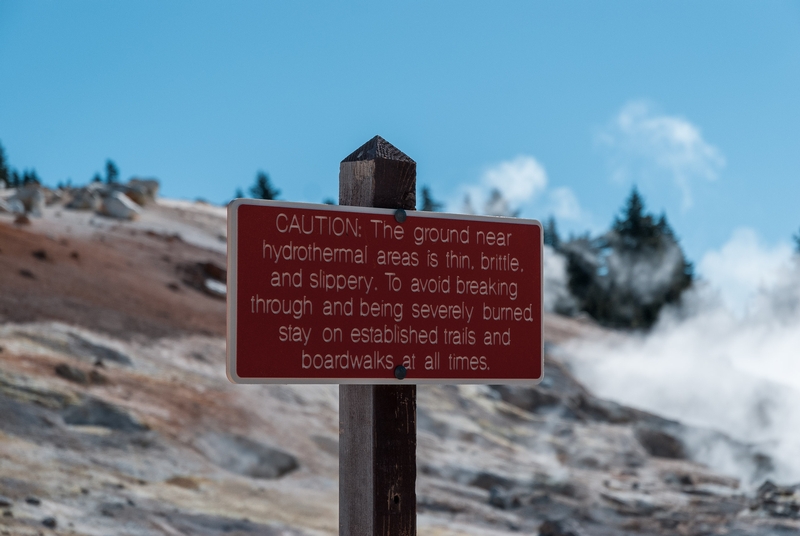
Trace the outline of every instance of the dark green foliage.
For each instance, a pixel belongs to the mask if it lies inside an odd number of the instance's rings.
[[[0,185],[6,186],[10,186],[10,172],[7,160],[4,149],[0,143]]]
[[[622,241],[623,246],[635,251],[640,251],[646,248],[653,248],[659,245],[662,235],[672,233],[666,221],[666,217],[662,214],[656,222],[653,215],[645,214],[644,202],[636,187],[634,187],[623,210],[622,218],[616,217],[612,228],[618,235]]]
[[[634,187],[620,216],[615,219],[611,231],[595,239],[587,236],[571,240],[560,248],[568,259],[569,288],[581,308],[603,325],[619,328],[648,329],[655,323],[663,305],[678,303],[683,292],[692,285],[694,268],[686,259],[664,215],[657,218],[645,211],[644,201]]]
[[[102,179],[99,173],[95,173],[95,174],[92,179],[92,182],[102,182]]]
[[[30,170],[24,170],[22,178],[22,185],[35,184],[41,184],[41,180],[34,169]]]
[[[280,192],[272,186],[270,179],[267,173],[260,171],[257,174],[255,183],[250,189],[250,193],[254,198],[259,199],[272,200],[276,199]]]
[[[17,171],[12,169],[10,172],[9,179],[9,186],[13,188],[18,188],[21,184],[21,179]]]
[[[106,184],[112,184],[118,182],[119,173],[119,169],[111,159],[107,159],[105,166],[106,172]]]
[[[552,247],[556,250],[560,248],[561,241],[557,231],[556,222],[553,216],[550,216],[546,224],[543,226],[544,234],[543,240],[545,245],[548,245]]]
[[[234,198],[244,198],[245,196],[244,192],[243,191],[240,187],[237,187],[236,192],[235,190]]]
[[[332,198],[326,198],[323,202],[324,204],[329,205],[336,205],[336,201]]]
[[[422,195],[422,206],[420,210],[424,211],[439,212],[443,208],[443,204],[433,199],[431,192],[429,187],[424,186],[421,193]]]
[[[799,254],[800,254],[800,232],[799,230],[797,235],[793,235],[793,237],[795,244],[795,252]]]

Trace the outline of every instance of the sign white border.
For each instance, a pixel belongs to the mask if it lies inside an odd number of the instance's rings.
[[[230,382],[238,384],[417,384],[507,384],[534,385],[540,383],[544,376],[544,312],[543,308],[544,296],[543,233],[542,224],[537,220],[517,218],[455,214],[423,211],[406,211],[407,218],[449,219],[463,221],[501,222],[519,225],[534,225],[540,227],[540,309],[541,329],[540,368],[542,375],[537,379],[484,379],[468,378],[446,379],[406,378],[400,381],[392,375],[382,378],[241,378],[236,373],[236,338],[238,231],[238,207],[245,205],[253,205],[330,211],[335,212],[370,214],[392,216],[396,213],[396,209],[384,209],[378,208],[246,199],[236,199],[227,206],[227,317],[226,350],[226,373]]]

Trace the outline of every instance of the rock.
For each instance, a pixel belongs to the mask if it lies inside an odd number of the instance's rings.
[[[0,213],[11,213],[13,212],[10,205],[4,200],[5,199],[0,198]]]
[[[19,274],[23,277],[31,279],[36,279],[35,275],[30,271],[30,270],[22,268],[24,269],[20,269]]]
[[[178,270],[182,275],[182,281],[186,284],[211,296],[220,299],[225,299],[227,292],[226,282],[227,280],[227,273],[226,269],[212,262],[197,262],[199,263],[185,264],[178,266]]]
[[[62,413],[65,424],[76,425],[82,425],[99,426],[119,431],[132,432],[149,430],[147,426],[139,422],[132,416],[120,409],[99,399],[89,398],[83,404],[67,407]]]
[[[42,524],[46,527],[52,529],[53,529],[57,527],[57,522],[55,518],[53,517],[47,517],[42,520]]]
[[[37,506],[41,505],[41,500],[35,497],[31,496],[27,497],[26,496],[25,502],[28,504],[32,505]]]
[[[636,438],[650,455],[663,458],[678,459],[686,459],[687,457],[685,448],[682,441],[665,431],[649,427],[638,427],[635,432]]]
[[[91,384],[98,385],[104,385],[108,383],[108,378],[96,370],[94,369],[89,372],[89,380]]]
[[[130,188],[143,193],[143,197],[144,203],[138,203],[142,205],[154,202],[157,196],[159,188],[159,181],[155,179],[149,179],[133,178],[127,183]]]
[[[72,198],[66,206],[66,208],[78,210],[90,210],[94,211],[99,209],[101,202],[101,198],[98,188],[84,187],[72,191]]]
[[[557,405],[561,401],[559,397],[550,393],[543,389],[536,387],[529,388],[523,387],[501,385],[492,387],[500,394],[503,401],[530,412],[537,412],[545,408]]]
[[[296,458],[290,454],[276,448],[268,446],[243,436],[215,433],[204,436],[198,443],[200,450],[215,464],[234,473],[255,478],[271,479],[278,478],[298,468],[299,464]]]
[[[104,198],[98,211],[99,214],[118,219],[131,220],[137,218],[141,211],[140,207],[134,203],[131,199],[121,192],[117,191]]]
[[[88,383],[87,375],[81,370],[75,367],[73,367],[65,363],[61,363],[55,367],[55,371],[58,376],[67,380],[84,385]]]
[[[20,214],[14,219],[14,224],[19,225],[28,225],[32,222],[31,221],[26,214]]]
[[[46,261],[50,259],[49,258],[47,253],[44,249],[40,249],[32,252],[32,256],[37,259],[42,261]]]
[[[66,191],[62,189],[53,190],[48,188],[44,188],[43,190],[45,198],[45,204],[48,206],[58,203],[63,202],[66,196]]]
[[[563,521],[547,520],[540,525],[538,534],[541,536],[578,536],[576,532],[567,529],[566,525]]]
[[[69,351],[74,355],[81,357],[88,357],[94,360],[95,364],[102,365],[104,361],[109,361],[126,366],[132,366],[132,360],[126,355],[106,346],[94,343],[77,335],[69,333]]]
[[[6,202],[9,212],[13,214],[25,214],[25,209],[24,204],[20,201],[13,198],[9,198]]]
[[[517,485],[517,482],[503,476],[488,472],[482,471],[477,474],[470,482],[470,485],[478,487],[486,490],[490,490],[499,488],[504,489],[509,489]]]
[[[45,195],[42,187],[37,184],[28,184],[18,189],[14,196],[9,199],[9,203],[15,200],[21,203],[26,214],[31,214],[38,217],[42,215],[42,212],[45,205]]]
[[[800,519],[800,484],[789,486],[779,486],[768,480],[761,485],[757,491],[756,497],[751,506],[751,510],[759,510],[765,512],[771,516],[795,519]]]
[[[521,502],[518,495],[507,491],[499,487],[492,487],[489,491],[489,496],[488,500],[489,504],[501,509],[509,509],[521,506]]]
[[[148,197],[146,189],[140,185],[131,186],[130,184],[125,186],[117,186],[116,190],[121,192],[138,205],[143,206],[152,201]]]
[[[10,498],[0,495],[0,507],[8,507],[13,505],[13,501]]]

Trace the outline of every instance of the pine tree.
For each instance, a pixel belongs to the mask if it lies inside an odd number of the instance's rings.
[[[621,238],[624,246],[632,250],[639,251],[647,247],[657,247],[660,243],[660,236],[665,232],[670,232],[663,214],[657,223],[651,214],[646,214],[644,201],[635,186],[634,186],[623,210],[622,218],[616,216],[613,225],[613,229]]]
[[[792,236],[795,242],[795,252],[799,254],[800,254],[800,231],[798,231],[798,234]]]
[[[443,208],[443,204],[433,199],[431,192],[429,187],[425,186],[422,189],[422,206],[421,210],[424,211],[439,212]]]
[[[257,199],[274,200],[280,193],[280,191],[272,186],[270,179],[267,173],[260,171],[257,174],[255,184],[250,188],[250,192],[253,197]]]
[[[95,173],[95,174],[92,179],[92,182],[99,183],[97,182],[102,182],[102,179],[99,173]]]
[[[24,170],[22,178],[22,185],[35,184],[40,185],[41,181],[36,172],[34,168],[31,170]]]
[[[236,192],[235,190],[234,198],[244,198],[245,196],[244,192],[243,191],[240,187],[237,187]]]
[[[559,249],[561,241],[557,231],[556,222],[553,216],[550,216],[547,222],[544,227],[544,235],[543,239],[545,245],[548,245],[557,250]]]
[[[118,181],[119,174],[119,170],[113,161],[108,158],[105,165],[106,173],[106,184],[112,184]]]
[[[4,149],[0,143],[0,185],[6,186],[10,186],[10,177],[8,164]]]
[[[568,265],[569,288],[581,308],[603,325],[620,328],[648,329],[657,321],[659,312],[665,305],[678,303],[683,292],[691,286],[694,277],[692,264],[688,262],[664,214],[657,218],[646,212],[644,200],[634,186],[610,231],[594,239],[588,236],[571,240],[561,246],[560,250],[567,257]]]

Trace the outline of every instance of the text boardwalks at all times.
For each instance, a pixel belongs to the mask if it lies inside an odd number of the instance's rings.
[[[335,206],[239,199],[228,207],[228,309],[227,369],[230,380],[237,383],[397,383],[395,367],[405,366],[407,383],[536,383],[543,374],[542,273],[542,226],[537,220],[416,212],[400,213],[387,209]]]

